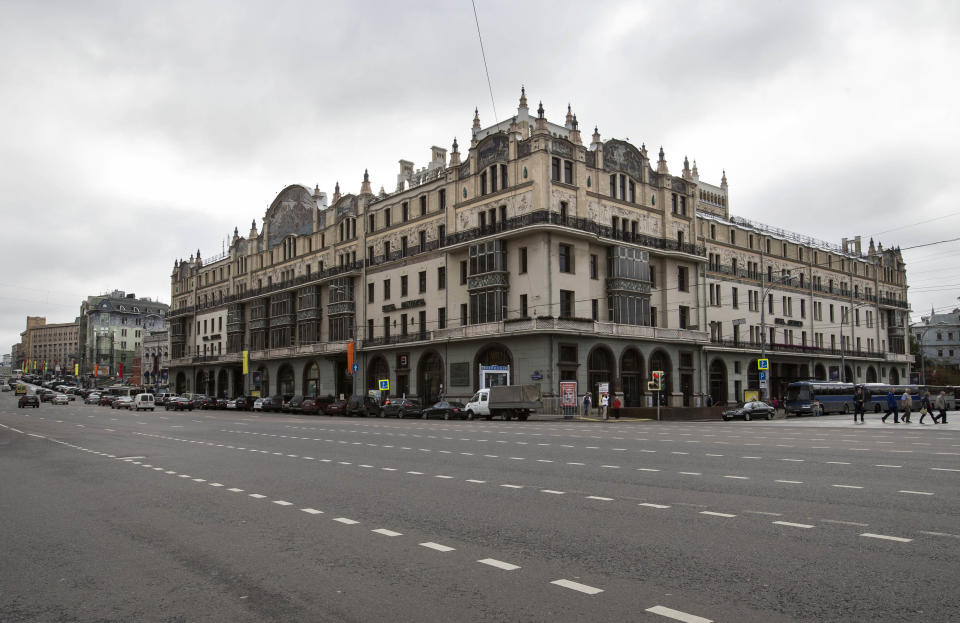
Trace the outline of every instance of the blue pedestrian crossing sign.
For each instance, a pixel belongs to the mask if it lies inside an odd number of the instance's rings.
[[[759,371],[758,374],[758,380],[762,382],[766,381],[767,379],[767,372],[765,371]]]
[[[389,379],[380,379],[382,380],[378,380],[379,390],[382,391],[389,391]]]
[[[359,370],[359,365],[358,363],[354,363],[352,367],[352,369],[353,373],[357,373]]]
[[[760,358],[762,359],[758,359],[758,370],[769,370],[769,360],[766,358]]]

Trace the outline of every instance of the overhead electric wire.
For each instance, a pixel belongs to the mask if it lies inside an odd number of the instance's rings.
[[[489,72],[486,59],[478,17],[477,13],[475,0],[471,0],[473,8],[477,30],[485,72],[492,104],[495,123],[499,118],[496,112],[495,104]]]

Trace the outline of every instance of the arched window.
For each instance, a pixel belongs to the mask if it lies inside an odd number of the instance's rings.
[[[314,361],[305,366],[303,384],[303,396],[316,396],[319,388],[319,369],[318,364]]]

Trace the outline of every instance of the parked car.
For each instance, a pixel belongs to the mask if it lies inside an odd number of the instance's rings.
[[[32,395],[21,395],[18,401],[18,408],[23,408],[28,407],[39,408],[40,404],[40,401],[36,394]]]
[[[257,398],[253,396],[240,396],[235,399],[236,405],[237,410],[251,411],[253,409],[253,405]]]
[[[142,394],[137,394],[133,401],[133,407],[136,411],[140,411],[141,409],[146,410],[154,411],[156,404],[154,395],[149,393],[140,393]]]
[[[381,417],[382,413],[380,405],[372,396],[366,395],[353,395],[347,402],[345,413],[348,416]]]
[[[420,417],[422,410],[419,403],[407,398],[392,398],[385,402],[382,411],[384,417],[396,417],[400,418],[411,417]]]
[[[11,391],[11,386],[7,384],[2,384],[4,385],[0,386],[0,391],[5,392],[7,392]]]
[[[346,402],[342,400],[334,400],[334,401],[327,404],[327,405],[323,410],[324,414],[331,416],[340,415],[344,415],[346,411]]]
[[[94,392],[90,392],[86,397],[84,401],[85,404],[91,404],[95,405],[99,404],[101,398],[101,394]]]
[[[155,395],[155,403],[157,406],[161,406],[165,405],[166,401],[171,398],[175,396],[175,394],[168,392],[160,392]]]
[[[102,394],[98,403],[101,406],[111,406],[116,398],[115,396],[108,394]]]
[[[421,415],[422,419],[439,418],[447,420],[454,418],[467,418],[463,403],[457,402],[440,401],[429,407],[422,410]]]
[[[755,418],[763,417],[768,420],[772,420],[775,412],[774,408],[770,405],[761,401],[751,401],[746,403],[742,406],[724,411],[722,415],[724,421],[729,421],[736,418],[741,417],[747,422]]]
[[[316,415],[323,412],[320,402],[310,396],[304,399],[300,404],[297,412],[304,415]]]
[[[237,403],[238,399],[230,399],[225,402],[225,404],[224,408],[228,410],[236,410],[237,408]]]
[[[129,410],[133,408],[134,402],[133,397],[127,396],[118,396],[111,404],[111,409],[125,409]]]
[[[69,399],[67,395],[62,393],[55,395],[52,401],[53,404],[62,405],[66,405],[69,403]]]
[[[300,395],[294,395],[288,400],[284,403],[282,407],[282,411],[286,413],[301,413],[301,406],[304,400],[304,396]]]
[[[57,393],[51,390],[47,389],[45,390],[37,390],[40,397],[41,402],[52,402]]]
[[[216,400],[215,398],[203,395],[198,395],[193,397],[192,403],[194,409],[216,409]]]
[[[172,397],[167,399],[164,406],[166,410],[170,410],[181,411],[186,410],[193,411],[193,402],[187,398],[181,397]]]
[[[264,398],[256,398],[251,408],[252,411],[257,412],[262,412],[263,408]]]

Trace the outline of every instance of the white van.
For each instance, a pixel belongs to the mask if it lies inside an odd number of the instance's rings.
[[[133,406],[136,411],[140,411],[141,409],[154,411],[155,407],[155,402],[154,395],[149,393],[143,393],[135,395]]]

